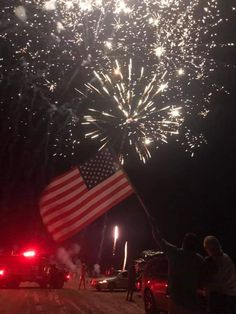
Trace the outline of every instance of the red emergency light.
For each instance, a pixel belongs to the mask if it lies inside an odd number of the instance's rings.
[[[23,252],[23,256],[26,257],[35,257],[36,256],[36,252],[34,250],[31,250]]]
[[[2,269],[0,269],[0,276],[4,276],[5,271]]]

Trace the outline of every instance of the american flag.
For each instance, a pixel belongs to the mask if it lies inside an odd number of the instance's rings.
[[[105,149],[95,155],[95,157],[86,162],[82,165],[69,171],[61,176],[54,179],[47,187],[43,193],[40,202],[40,212],[44,223],[56,242],[63,241],[78,232],[104,213],[134,192],[124,173],[119,167],[109,150]]]

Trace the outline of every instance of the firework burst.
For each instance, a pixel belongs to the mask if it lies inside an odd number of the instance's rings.
[[[217,26],[224,21],[220,14],[219,6],[217,0],[209,0],[203,5],[201,0],[191,0],[187,2],[182,0],[66,0],[20,0],[18,6],[11,4],[4,6],[1,12],[2,26],[0,32],[0,37],[13,46],[13,58],[24,61],[25,68],[31,73],[35,74],[45,81],[50,90],[54,91],[58,82],[80,62],[84,66],[93,69],[100,66],[109,67],[109,60],[128,58],[138,58],[160,75],[166,70],[173,73],[177,72],[188,75],[188,80],[199,79],[203,80],[208,76],[209,70],[214,70],[216,64],[210,53],[216,46],[222,44],[217,42]]]
[[[96,106],[88,109],[89,114],[86,115],[84,125],[87,125],[90,129],[85,136],[101,142],[100,149],[107,145],[115,147],[120,156],[120,160],[123,162],[129,147],[133,147],[143,162],[152,156],[148,147],[153,143],[167,142],[169,137],[174,134],[178,134],[181,125],[183,121],[181,110],[181,105],[172,105],[169,98],[164,94],[168,92],[168,84],[167,72],[160,77],[156,74],[151,76],[146,73],[146,69],[142,67],[139,72],[133,71],[133,63],[131,58],[126,66],[122,67],[116,59],[112,73],[98,72],[94,72],[95,78],[94,82],[85,85],[90,93],[89,97],[92,99],[92,95],[96,95],[95,98]]]
[[[207,113],[209,109],[203,106],[208,102],[214,84],[211,75],[218,66],[211,51],[220,46],[234,46],[234,43],[218,42],[218,26],[227,21],[227,17],[222,17],[217,0],[91,0],[18,0],[17,5],[12,1],[3,1],[0,13],[0,43],[9,48],[9,63],[4,56],[0,58],[0,67],[3,73],[14,71],[23,71],[34,77],[34,84],[42,88],[48,89],[50,93],[61,97],[61,91],[70,90],[73,80],[80,74],[95,71],[96,82],[88,83],[87,87],[97,97],[86,119],[89,126],[98,128],[92,131],[90,137],[98,139],[103,145],[114,144],[124,157],[127,146],[134,147],[141,159],[146,160],[150,155],[149,147],[155,143],[168,141],[169,136],[178,132],[184,116],[193,111],[197,115],[201,112]],[[100,95],[105,104],[103,108],[98,104]],[[126,66],[126,60],[132,60],[135,66],[131,62]],[[190,144],[189,148],[199,146]],[[191,141],[187,134],[186,141]]]

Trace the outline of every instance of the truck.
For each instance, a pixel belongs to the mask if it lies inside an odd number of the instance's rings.
[[[4,254],[0,255],[0,288],[18,288],[22,282],[34,282],[38,284],[41,288],[50,288],[59,289],[63,288],[64,284],[69,278],[69,273],[63,268],[59,267],[55,264],[50,263],[49,256],[40,254],[34,250],[29,250],[19,253],[14,253]]]

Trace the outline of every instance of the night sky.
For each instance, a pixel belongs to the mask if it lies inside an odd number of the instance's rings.
[[[214,53],[220,62],[231,65],[216,71],[214,79],[224,85],[229,94],[222,91],[214,95],[211,104],[211,110],[207,117],[196,126],[206,137],[208,144],[200,147],[192,157],[173,141],[168,144],[161,145],[159,149],[151,152],[153,157],[143,165],[135,156],[130,155],[124,168],[138,194],[156,221],[164,237],[173,243],[180,245],[184,234],[188,232],[195,232],[199,237],[199,249],[202,253],[201,243],[204,236],[208,234],[216,235],[222,243],[225,250],[236,260],[236,239],[235,235],[236,215],[236,81],[236,49],[231,47]],[[26,77],[20,72],[1,75],[0,160],[0,208],[1,212],[0,229],[0,247],[9,247],[15,244],[24,245],[30,242],[51,248],[55,246],[41,222],[38,206],[38,201],[41,191],[54,176],[61,173],[72,165],[85,160],[96,151],[96,147],[86,143],[70,160],[61,158],[57,160],[47,157],[47,148],[51,149],[54,135],[62,138],[60,150],[68,150],[66,118],[70,116],[66,93],[58,111],[44,118],[44,104],[49,100],[38,91],[34,96],[28,86]],[[106,225],[102,259],[108,263],[113,262],[118,266],[122,264],[124,242],[128,240],[129,254],[129,262],[138,256],[142,250],[156,247],[143,209],[136,197],[132,196],[118,205],[83,231],[63,244],[67,247],[74,242],[79,242],[82,248],[81,255],[89,263],[96,262],[104,223]],[[38,109],[36,116],[32,118],[29,134],[34,126],[34,136],[29,140],[20,136],[16,138],[15,133],[9,131],[9,126],[14,127],[24,115],[10,97],[18,93],[19,89],[26,91],[23,103],[30,103],[35,96]],[[235,19],[219,34],[220,38],[235,41]],[[118,225],[120,229],[120,237],[117,244],[117,255],[112,262],[113,226]],[[4,41],[0,41],[1,56],[7,60],[5,66],[12,66],[11,51]],[[53,117],[54,125],[51,126],[51,136],[47,144],[43,139],[43,134],[48,131],[48,119]],[[18,134],[24,134],[23,126],[17,127]],[[81,129],[77,128],[73,130],[80,136]]]

